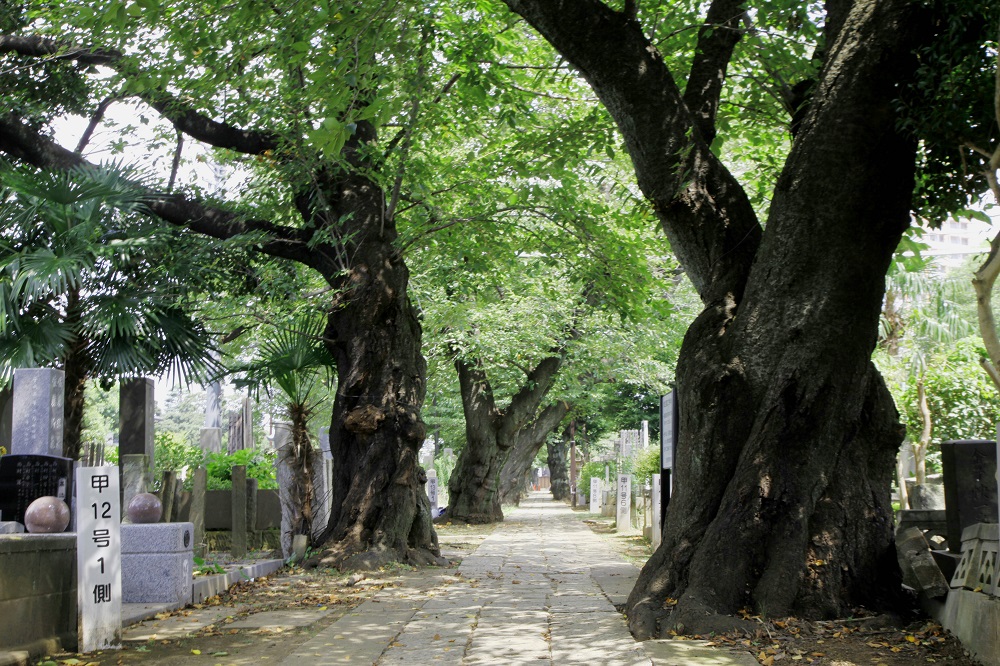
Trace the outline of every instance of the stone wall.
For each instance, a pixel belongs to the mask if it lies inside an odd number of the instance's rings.
[[[19,534],[0,536],[0,615],[0,653],[23,650],[33,653],[75,649],[77,625],[76,556],[76,534]]]

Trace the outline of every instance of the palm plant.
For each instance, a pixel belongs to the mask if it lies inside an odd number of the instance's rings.
[[[315,532],[313,523],[314,519],[315,488],[312,478],[313,447],[310,440],[309,423],[318,404],[331,395],[334,361],[324,342],[324,324],[322,319],[300,315],[291,315],[286,322],[272,322],[258,329],[257,336],[261,341],[255,348],[255,357],[250,361],[237,365],[234,369],[236,387],[249,387],[255,394],[261,390],[280,392],[291,424],[292,441],[288,448],[278,452],[279,458],[287,460],[293,471],[292,485],[288,490],[292,520],[291,533],[308,535],[311,540]]]
[[[17,367],[61,367],[66,373],[64,456],[79,457],[86,379],[95,377],[107,387],[120,378],[170,373],[187,382],[206,374],[211,367],[209,334],[192,313],[198,273],[184,256],[189,241],[145,214],[142,197],[119,168],[53,173],[0,166],[0,386],[8,385]]]

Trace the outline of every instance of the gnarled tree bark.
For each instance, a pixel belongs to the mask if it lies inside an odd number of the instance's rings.
[[[705,305],[684,338],[677,371],[681,423],[675,484],[662,544],[644,568],[626,606],[631,630],[639,639],[664,635],[671,630],[705,633],[740,625],[732,615],[745,606],[769,615],[836,616],[858,605],[884,607],[897,599],[900,578],[895,562],[889,489],[902,429],[887,389],[871,362],[887,266],[909,218],[916,143],[898,132],[893,105],[897,85],[913,74],[912,48],[928,34],[918,8],[904,0],[864,0],[830,3],[822,68],[796,130],[793,147],[776,186],[765,232],[757,221],[741,186],[708,148],[716,86],[691,84],[724,77],[735,41],[715,39],[712,30],[701,32],[685,95],[635,19],[594,0],[506,0],[583,74],[617,123],[633,161],[640,188],[653,205],[674,250]],[[740,1],[716,0],[708,13],[727,26],[745,9]]]
[[[526,377],[524,385],[512,398],[508,406],[502,409],[496,405],[490,383],[481,365],[456,358],[455,364],[458,371],[466,426],[466,444],[460,453],[449,483],[449,504],[447,516],[451,520],[477,524],[501,521],[503,517],[500,500],[500,473],[510,451],[517,441],[518,434],[532,418],[553,383],[564,358],[561,354],[544,358]]]
[[[568,501],[570,497],[570,484],[567,459],[572,437],[568,426],[557,440],[547,440],[547,463],[550,474],[550,487],[553,498],[558,501]]]
[[[569,405],[564,401],[559,401],[544,408],[531,423],[526,425],[517,433],[515,442],[501,470],[500,479],[500,504],[518,505],[525,490],[525,476],[549,435],[559,424],[569,411]]]

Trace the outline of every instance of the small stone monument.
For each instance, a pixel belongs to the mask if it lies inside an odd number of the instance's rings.
[[[601,509],[601,479],[596,476],[592,476],[590,480],[590,503],[589,512],[595,514],[600,513]]]
[[[619,533],[631,531],[631,476],[627,474],[619,474],[618,479],[618,487],[616,507],[616,528]]]
[[[430,501],[431,510],[435,511],[439,508],[438,489],[438,480],[436,472],[432,467],[426,471],[427,476],[426,489],[427,495]]]

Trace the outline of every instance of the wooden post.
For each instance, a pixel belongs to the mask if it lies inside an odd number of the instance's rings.
[[[207,469],[199,466],[193,473],[192,495],[189,520],[193,523],[194,554],[199,557],[205,557],[205,511],[207,484]]]
[[[246,467],[242,465],[232,467],[232,501],[231,552],[232,556],[237,559],[245,558],[247,551],[247,490]]]
[[[176,472],[171,470],[164,472],[162,476],[160,497],[163,509],[162,513],[161,522],[166,523],[172,522],[173,518],[177,483]]]

